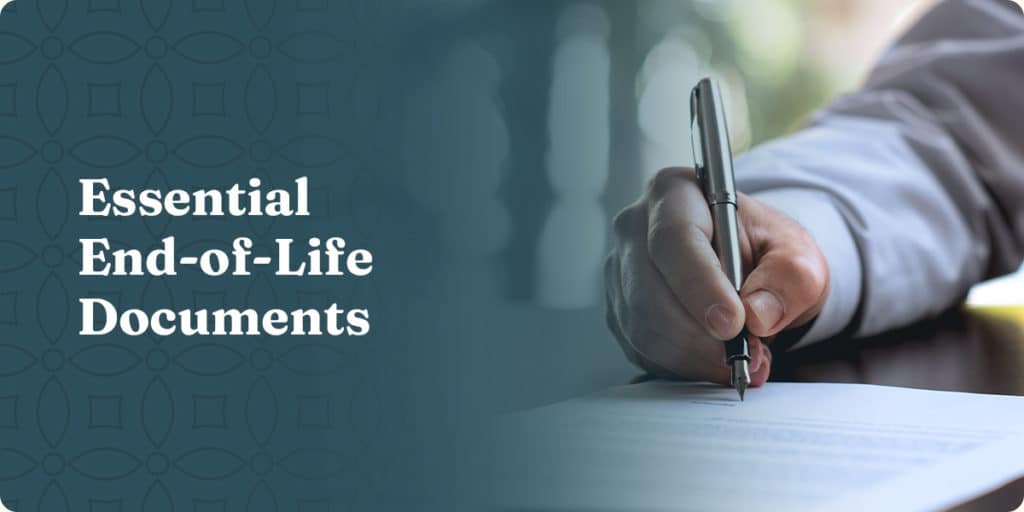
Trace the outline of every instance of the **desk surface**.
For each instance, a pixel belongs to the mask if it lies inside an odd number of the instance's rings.
[[[772,381],[825,381],[866,383],[954,391],[1024,395],[1024,307],[1011,308],[982,308],[950,311],[936,319],[876,337],[855,342],[823,343],[795,353],[776,355],[772,372]]]
[[[821,381],[866,383],[954,391],[1024,395],[1024,307],[1002,308],[981,308],[950,311],[936,319],[873,338],[855,342],[825,343],[800,351],[776,356],[773,362],[772,381]],[[955,509],[957,512],[998,510],[1007,511],[1019,506],[1024,495],[1024,478]]]

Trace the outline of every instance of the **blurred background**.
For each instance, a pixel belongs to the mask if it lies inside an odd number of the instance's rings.
[[[459,267],[478,270],[467,284],[467,296],[492,298],[495,316],[479,319],[481,335],[502,338],[486,355],[480,371],[505,392],[504,403],[531,405],[626,381],[635,374],[604,327],[602,265],[608,246],[611,216],[639,195],[646,179],[663,166],[692,164],[688,99],[690,87],[702,76],[715,76],[724,88],[732,146],[735,153],[799,128],[812,112],[837,95],[855,89],[890,42],[930,7],[934,0],[612,0],[525,2],[474,0],[445,0],[443,9],[423,10],[425,32],[410,39],[431,42],[418,50],[423,57],[408,89],[412,111],[405,140],[405,161],[418,202],[445,220],[447,241],[468,255]],[[1020,275],[975,289],[969,298],[972,304],[1023,304],[1023,284]],[[453,179],[473,196],[454,196],[449,185]],[[452,175],[440,180],[422,169],[447,169]],[[485,374],[494,368],[511,371],[516,378]]]

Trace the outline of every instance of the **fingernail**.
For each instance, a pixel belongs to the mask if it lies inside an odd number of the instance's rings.
[[[767,290],[759,290],[748,296],[747,301],[753,313],[765,328],[773,327],[782,319],[784,312],[784,308],[782,303],[775,294]]]
[[[709,307],[706,313],[706,318],[707,324],[711,330],[713,335],[719,338],[724,339],[731,336],[733,328],[733,322],[725,307],[719,304],[716,304]]]

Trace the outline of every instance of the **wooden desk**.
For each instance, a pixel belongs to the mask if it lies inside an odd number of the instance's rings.
[[[771,381],[820,381],[865,383],[953,391],[1024,395],[1024,307],[966,309],[950,311],[936,319],[873,338],[855,342],[829,342],[792,353],[775,354]],[[1024,478],[953,510],[960,512],[975,511],[1009,511],[1018,506],[1024,497]]]

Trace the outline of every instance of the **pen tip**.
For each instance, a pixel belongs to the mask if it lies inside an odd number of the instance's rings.
[[[750,384],[750,378],[747,361],[741,359],[733,362],[732,365],[731,385],[737,390],[741,401],[744,401],[745,390],[747,389]]]

